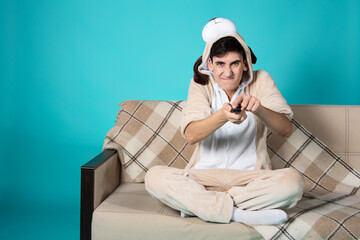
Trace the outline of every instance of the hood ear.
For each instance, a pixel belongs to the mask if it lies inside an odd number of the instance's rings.
[[[252,64],[255,64],[257,62],[257,58],[250,47],[248,46],[249,49],[251,54]]]

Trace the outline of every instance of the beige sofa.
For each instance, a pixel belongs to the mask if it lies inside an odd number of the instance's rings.
[[[121,165],[119,158],[124,154],[118,154],[116,150],[106,149],[89,162],[81,167],[81,239],[175,239],[262,239],[268,236],[281,239],[294,239],[287,231],[301,232],[303,230],[292,230],[290,225],[276,226],[278,233],[271,233],[271,229],[265,228],[255,228],[238,223],[222,224],[205,222],[195,217],[187,218],[181,218],[179,212],[168,207],[150,196],[146,191],[143,183],[135,183]],[[342,166],[350,169],[353,175],[346,181],[355,182],[347,194],[324,200],[324,204],[319,206],[327,206],[349,198],[356,202],[359,197],[357,190],[358,186],[357,179],[360,168],[360,106],[297,105],[291,105],[294,112],[294,119],[341,157]],[[360,204],[356,204],[346,208],[355,211],[343,220],[336,216],[332,216],[333,212],[323,213],[317,208],[306,210],[307,214],[314,212],[326,217],[324,226],[318,226],[314,223],[313,231],[306,227],[307,234],[301,236],[311,239],[323,238],[342,239],[355,239],[360,237],[359,229],[353,229],[353,225],[348,225],[353,221],[359,221]],[[295,217],[306,212],[298,209],[292,221],[299,221]],[[309,196],[306,200],[314,202],[314,198]],[[274,152],[269,154],[274,157]],[[331,232],[328,228],[334,228]]]

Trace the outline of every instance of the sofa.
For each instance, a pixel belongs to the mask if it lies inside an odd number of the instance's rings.
[[[81,205],[80,238],[97,240],[116,239],[243,239],[360,239],[360,125],[360,106],[310,105],[291,105],[294,112],[293,125],[293,134],[288,138],[283,138],[269,132],[267,140],[268,151],[274,169],[286,167],[296,168],[304,175],[306,183],[303,199],[293,208],[285,210],[290,218],[282,225],[266,226],[248,226],[244,224],[232,222],[228,224],[205,222],[196,217],[181,218],[179,211],[172,209],[150,196],[144,188],[144,177],[148,169],[156,165],[165,165],[184,169],[194,150],[194,145],[188,144],[180,134],[179,125],[184,101],[145,101],[129,100],[122,103],[116,119],[116,125],[108,132],[103,145],[103,151],[81,167]]]

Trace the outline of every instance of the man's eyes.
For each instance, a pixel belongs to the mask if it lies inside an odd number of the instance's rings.
[[[240,62],[235,62],[231,63],[231,65],[236,66],[240,65]],[[219,66],[224,66],[224,63],[220,62],[217,62],[216,65]]]

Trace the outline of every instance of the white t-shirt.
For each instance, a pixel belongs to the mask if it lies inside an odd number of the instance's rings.
[[[253,170],[257,159],[256,154],[256,125],[254,115],[250,112],[246,112],[247,116],[246,120],[239,124],[228,122],[218,129],[208,137],[200,142],[200,160],[195,167],[197,169],[226,169],[249,170]],[[214,95],[211,106],[214,113],[222,108],[225,102],[229,102],[226,94],[222,88],[216,83],[214,85]],[[231,104],[244,90],[245,86],[239,86],[230,102]]]

